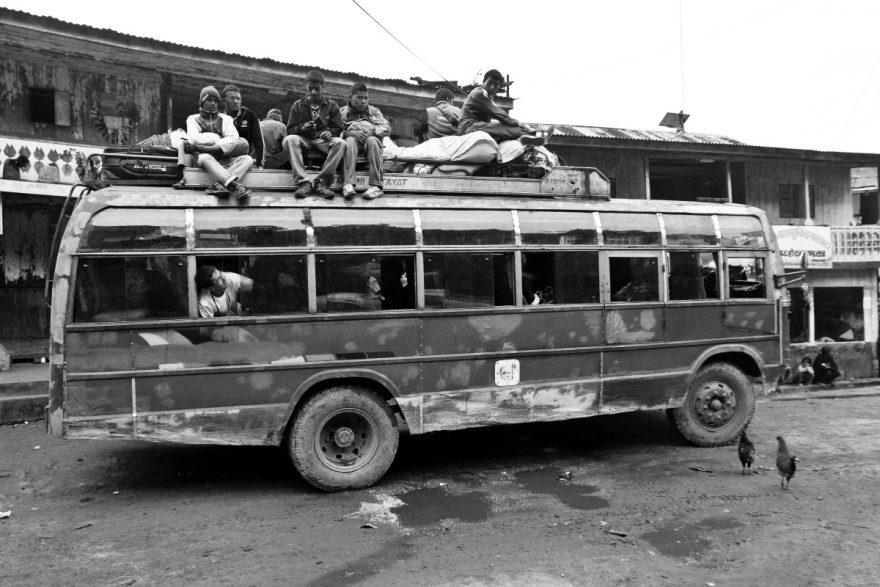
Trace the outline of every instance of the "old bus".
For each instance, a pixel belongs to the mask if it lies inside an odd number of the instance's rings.
[[[781,269],[773,233],[762,210],[738,205],[634,200],[585,197],[588,172],[568,168],[560,181],[416,176],[386,178],[386,197],[373,201],[294,199],[288,191],[257,190],[246,207],[194,191],[181,192],[161,187],[109,187],[83,196],[74,208],[60,244],[55,271],[51,315],[51,391],[47,422],[50,434],[71,438],[122,438],[186,443],[269,444],[285,447],[299,473],[313,485],[326,491],[364,487],[376,482],[393,462],[401,429],[413,434],[486,425],[561,420],[636,410],[664,409],[683,436],[699,446],[719,446],[734,441],[753,416],[756,390],[776,378],[782,366],[783,324],[780,289],[773,284]],[[222,273],[249,277],[239,293],[240,315],[202,318],[199,311],[198,269],[210,265]]]

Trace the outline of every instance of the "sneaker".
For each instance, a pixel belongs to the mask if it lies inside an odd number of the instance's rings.
[[[354,185],[350,183],[345,183],[342,189],[342,194],[345,199],[352,199],[356,195],[356,191]]]
[[[382,188],[375,186],[370,186],[362,195],[363,199],[370,200],[378,198],[384,195]]]
[[[172,185],[173,190],[174,189],[185,189],[186,187],[186,179],[182,179]]]
[[[229,195],[229,190],[225,187],[219,182],[215,182],[205,190],[206,195],[223,196]]]
[[[304,181],[299,184],[297,188],[294,192],[294,196],[297,198],[303,198],[313,193],[313,187],[310,181]]]
[[[313,193],[325,199],[329,200],[335,198],[335,193],[326,186],[321,180],[317,180],[313,186]]]
[[[230,186],[230,195],[234,197],[236,201],[240,203],[247,199],[250,195],[251,191],[247,187],[240,183],[235,183],[234,187]]]
[[[545,144],[546,140],[544,137],[524,135],[519,138],[519,140],[523,145],[536,146],[540,146]]]

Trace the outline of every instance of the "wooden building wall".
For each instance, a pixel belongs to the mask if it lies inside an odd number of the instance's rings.
[[[615,197],[631,199],[646,199],[647,195],[646,183],[647,171],[647,157],[645,153],[551,145],[551,149],[563,158],[566,165],[595,167],[604,173],[614,183]]]
[[[39,54],[30,50],[26,55],[18,48],[0,45],[0,85],[3,89],[0,99],[0,134],[52,141],[67,141],[99,145],[130,144],[164,130],[165,124],[160,115],[162,101],[160,95],[162,78],[159,74],[67,57],[57,53]],[[54,90],[67,118],[60,117],[55,124],[31,121],[30,88]]]
[[[803,184],[805,169],[815,194],[815,224],[826,225],[847,226],[852,219],[853,212],[850,194],[850,167],[830,164],[824,165],[813,163],[807,164],[798,162],[749,160],[745,165],[746,203],[764,209],[773,223],[782,224],[804,224],[804,218],[781,217],[780,213],[779,198],[779,184]]]

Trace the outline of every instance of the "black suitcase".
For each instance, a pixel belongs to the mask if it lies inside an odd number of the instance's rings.
[[[177,160],[178,156],[176,148],[161,146],[134,146],[110,147],[105,148],[101,156],[103,161],[102,179],[110,184],[153,185],[171,185],[182,178],[182,169],[178,167]]]

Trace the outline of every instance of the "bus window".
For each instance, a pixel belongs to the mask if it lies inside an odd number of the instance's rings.
[[[764,263],[763,258],[747,257],[737,257],[727,256],[728,276],[728,298],[766,298]]]
[[[222,208],[218,209],[197,209],[193,212],[196,237],[196,248],[242,247],[306,246],[306,234],[302,209],[286,209],[256,208],[237,209]]]
[[[659,222],[656,214],[600,213],[604,245],[659,245],[661,241]]]
[[[381,255],[343,254],[341,255],[316,255],[316,286],[318,311],[331,313],[369,311],[396,309],[415,309],[414,255]]]
[[[102,258],[94,257],[80,258],[77,268],[75,292],[74,322],[94,322],[125,321],[156,318],[184,318],[188,316],[187,301],[187,273],[185,259],[176,255],[155,257],[114,257]]]
[[[721,232],[722,242],[722,246],[729,247],[766,247],[767,245],[763,228],[759,219],[753,216],[718,216],[719,225]]]
[[[684,252],[669,252],[669,300],[689,300],[718,299],[717,276],[717,264],[714,253]]]
[[[541,245],[597,245],[597,234],[593,213],[569,212],[519,211],[518,214],[523,243]]]
[[[525,304],[532,304],[536,301],[540,304],[561,304],[598,303],[600,290],[598,253],[593,251],[573,251],[571,252],[526,252],[522,254],[523,295]]]
[[[658,262],[656,257],[632,257],[614,256],[609,258],[609,272],[611,301],[616,302],[625,301],[630,302],[659,301]]]
[[[294,313],[304,313],[308,312],[307,263],[305,255],[255,255],[216,257],[200,256],[197,260],[197,279],[202,267],[212,266],[223,275],[234,274],[245,278],[241,286],[238,279],[225,281],[239,284],[227,297],[226,306],[217,308],[212,300],[208,297],[206,289],[196,284],[199,304],[206,302],[208,306],[221,312],[216,316],[240,315],[260,315]],[[238,303],[233,309],[229,307],[229,301]]]
[[[412,210],[402,210],[360,209],[354,210],[323,209],[312,209],[311,214],[317,246],[408,246],[415,245],[415,228]]]
[[[514,283],[515,277],[512,253],[425,253],[425,302],[427,308],[487,307],[495,306],[514,305]]]
[[[708,245],[717,245],[719,240],[715,232],[714,224],[711,215],[662,214],[668,245],[689,245],[693,246]]]
[[[88,251],[121,250],[169,249],[182,249],[186,248],[185,215],[183,210],[173,209],[133,209],[111,208],[99,212],[92,218],[84,231],[80,246],[81,250]]]
[[[485,245],[514,244],[514,236],[512,218],[510,211],[463,210],[422,210],[420,213],[424,244],[428,246],[439,245]]]

